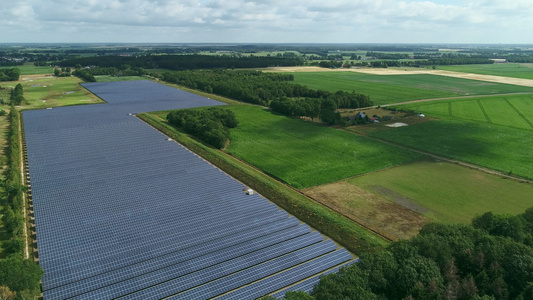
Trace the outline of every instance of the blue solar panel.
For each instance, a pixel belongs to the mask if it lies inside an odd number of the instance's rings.
[[[323,238],[257,194],[244,195],[245,186],[175,142],[167,142],[165,136],[130,114],[140,112],[218,105],[222,103],[149,81],[82,84],[108,103],[102,104],[29,111],[23,113],[40,263],[45,272],[42,282],[44,299],[62,299],[72,297],[88,299],[105,299],[123,296],[157,298],[182,292],[204,295],[203,286],[215,285],[224,275],[235,279],[234,287],[255,277],[235,278],[247,268],[259,268],[264,273],[281,271],[300,260],[301,256],[308,260],[337,248],[332,242],[323,242]]]

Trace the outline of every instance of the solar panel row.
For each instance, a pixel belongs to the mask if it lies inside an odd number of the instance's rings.
[[[266,277],[279,279],[260,280],[252,294],[271,292],[293,283],[284,275],[288,268],[303,268],[308,265],[318,273],[328,269],[337,260],[325,258],[331,254],[348,252],[337,250],[337,246],[258,195],[244,195],[243,185],[178,144],[166,141],[163,135],[129,114],[137,112],[195,107],[222,104],[215,101],[148,81],[93,83],[84,85],[109,104],[105,104],[23,112],[40,263],[45,271],[42,283],[44,299],[106,299],[119,297],[153,299],[169,296],[202,298],[217,296]],[[351,255],[347,254],[338,259],[351,260]],[[240,295],[245,295],[250,291],[241,289]]]

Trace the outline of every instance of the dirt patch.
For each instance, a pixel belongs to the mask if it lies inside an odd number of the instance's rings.
[[[403,196],[394,191],[389,189],[385,187],[376,185],[377,186],[371,186],[371,187],[374,191],[380,195],[388,198],[403,206],[403,207],[407,208],[411,210],[422,214],[427,212],[427,209],[424,208],[419,206],[412,201],[412,199]]]
[[[396,122],[392,124],[388,124],[384,126],[395,128],[398,127],[408,126],[408,124],[401,122]]]
[[[428,218],[398,203],[390,201],[383,197],[344,181],[301,190],[308,196],[324,204],[338,212],[375,231],[393,240],[406,239],[415,236],[423,225],[430,221]]]

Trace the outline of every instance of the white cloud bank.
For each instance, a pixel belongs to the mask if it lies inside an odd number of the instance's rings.
[[[529,0],[443,0],[421,1],[369,0],[284,0],[100,0],[19,0],[0,7],[0,42],[170,42],[174,43],[191,42],[220,42],[289,43],[296,42],[319,43],[533,43],[533,2]]]

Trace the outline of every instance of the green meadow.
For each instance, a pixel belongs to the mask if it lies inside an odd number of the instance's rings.
[[[2,86],[8,89],[0,91],[0,98],[9,99],[9,89],[19,83],[22,85],[26,101],[25,108],[29,109],[73,105],[78,105],[96,103],[101,103],[101,100],[80,85],[82,81],[76,77],[64,77],[44,76],[30,78],[17,82],[2,82]]]
[[[48,74],[53,74],[53,68],[49,66],[36,66],[35,67],[33,63],[27,63],[21,66],[13,66],[16,68],[20,69],[20,74],[23,75],[27,75]],[[4,67],[0,67],[0,69],[13,68],[13,67]]]
[[[396,103],[413,100],[453,97],[468,95],[486,95],[504,93],[527,92],[533,92],[533,88],[504,84],[426,74],[394,75],[378,75],[353,72],[294,72],[294,83],[305,85],[313,89],[320,89],[333,92],[338,90],[353,91],[364,94],[369,95],[375,105],[379,105]]]
[[[521,129],[533,130],[533,94],[527,95],[517,95],[469,98],[415,103],[398,106],[403,109],[410,109],[430,115],[434,116],[449,117],[471,121],[475,121],[499,125]]]
[[[370,172],[394,166],[422,158],[422,156],[413,152],[385,144],[347,132],[284,116],[274,114],[261,107],[245,105],[228,106],[235,114],[240,123],[238,127],[231,130],[231,144],[226,148],[227,152],[259,168],[269,174],[297,188],[304,188],[335,181],[345,178]]]
[[[350,183],[395,202],[395,198],[402,197],[402,201],[408,201],[407,205],[417,207],[419,212],[432,220],[445,223],[469,223],[474,216],[489,211],[507,214],[518,214],[533,205],[533,185],[510,180],[493,175],[484,173],[454,164],[444,162],[422,161],[346,180]]]
[[[509,63],[499,63],[495,64],[464,65],[444,66],[437,66],[437,69],[459,72],[479,74],[488,75],[494,75],[499,76],[520,78],[529,79],[533,79],[533,64],[529,64]]]
[[[533,179],[533,161],[531,157],[531,149],[533,149],[533,135],[531,130],[521,129],[483,122],[470,121],[452,118],[442,118],[441,120],[423,123],[410,126],[395,128],[370,134],[371,136],[457,160],[463,161],[499,171]]]

